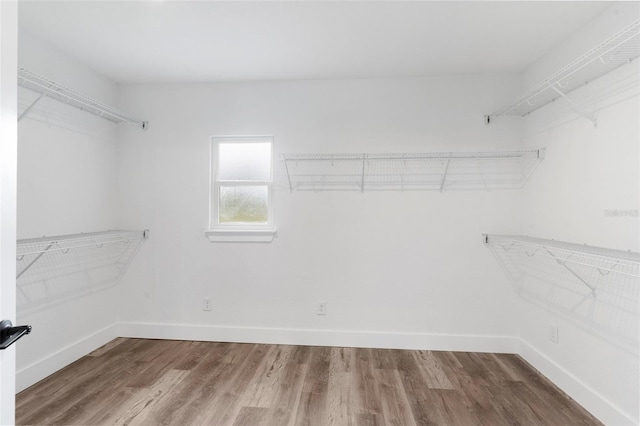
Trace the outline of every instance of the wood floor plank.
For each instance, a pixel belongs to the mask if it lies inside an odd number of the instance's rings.
[[[364,349],[360,348],[356,350],[356,365],[354,378],[358,396],[356,410],[356,414],[372,414],[383,419],[383,413],[379,389],[375,380],[373,367],[375,362],[372,349]]]
[[[213,386],[217,383],[220,376],[231,373],[232,369],[227,367],[231,365],[223,362],[226,354],[230,351],[242,354],[249,349],[248,345],[239,348],[235,345],[223,345],[216,343],[205,342],[206,351],[204,355],[199,357],[191,370],[185,370],[189,373],[178,385],[172,393],[172,398],[163,401],[157,408],[159,423],[168,425],[177,424],[191,424],[193,416],[197,414],[200,407],[207,402]],[[185,359],[177,364],[183,368]]]
[[[285,368],[288,364],[288,359],[292,351],[292,346],[270,346],[259,364],[253,369],[254,373],[245,386],[245,389],[241,396],[235,399],[233,405],[234,409],[229,408],[225,414],[221,422],[226,424],[233,419],[237,419],[241,411],[249,407],[260,408],[268,408],[272,406],[280,390],[279,384],[282,376],[286,370]],[[267,409],[264,414],[268,413]]]
[[[355,356],[356,352],[354,348],[331,348],[331,369],[336,373],[350,373],[354,371],[356,358]]]
[[[116,372],[104,371],[97,377],[98,381],[85,383],[80,389],[84,391],[75,399],[70,407],[51,421],[55,424],[74,424],[79,422],[100,407],[104,406],[104,401],[113,395],[113,388],[116,383],[123,385],[129,382],[131,379],[136,377],[140,367],[140,361],[136,356],[124,357],[126,358],[114,357],[116,361],[123,363]],[[128,368],[122,369],[123,365],[128,365]],[[116,374],[121,371],[123,374]]]
[[[137,364],[138,354],[144,353],[146,349],[153,346],[153,341],[134,340],[128,348],[124,345],[120,345],[108,352],[103,357],[84,357],[82,361],[89,358],[89,362],[81,362],[82,370],[77,374],[72,366],[54,375],[68,381],[54,396],[43,400],[38,404],[32,404],[28,406],[21,402],[17,403],[16,418],[24,418],[24,424],[62,424],[73,421],[86,407],[92,396],[100,393],[114,383],[119,383],[123,380],[133,376]],[[33,392],[37,393],[38,389],[34,387]]]
[[[264,358],[271,347],[267,345],[249,345],[250,351],[244,360],[227,356],[227,358],[233,363],[228,366],[237,365],[238,368],[232,369],[230,367],[228,374],[221,375],[216,382],[217,389],[209,397],[206,404],[202,405],[202,409],[203,413],[198,415],[194,424],[211,425],[228,425],[233,423],[241,408],[242,398],[258,368],[263,362]]]
[[[372,366],[374,370],[379,369],[388,370],[395,369],[395,355],[393,350],[383,349],[370,349],[371,359]]]
[[[384,423],[380,416],[376,414],[366,414],[362,413],[357,415],[356,422],[356,426],[384,426]]]
[[[424,375],[427,386],[431,389],[453,389],[453,386],[442,366],[439,359],[434,355],[432,351],[416,351],[412,354],[416,359],[417,364]]]
[[[449,424],[443,401],[438,392],[429,389],[427,383],[416,362],[416,358],[408,351],[400,351],[397,356],[396,362],[397,370],[405,392],[415,423],[421,425],[438,425]]]
[[[111,391],[109,396],[102,400],[102,404],[98,405],[94,405],[92,410],[86,414],[82,423],[89,425],[112,425],[130,409],[132,398],[142,390],[135,388],[121,387]]]
[[[517,381],[520,379],[502,363],[496,358],[495,354],[487,353],[477,354],[477,356],[481,362],[483,367],[486,371],[487,380],[491,383],[492,386],[498,386],[507,381]]]
[[[147,357],[143,357],[138,360],[139,364],[136,374],[126,384],[127,387],[148,387],[153,385],[159,376],[161,376],[184,358],[187,354],[186,350],[187,346],[181,344],[182,342],[173,340],[167,341],[157,340],[153,350]]]
[[[601,425],[597,420],[517,355],[451,352],[316,347],[209,342],[185,342],[118,338],[17,395],[16,404],[16,424],[59,425],[237,425],[263,426],[334,425],[461,425],[514,426]]]
[[[289,359],[289,363],[308,365],[311,354],[311,347],[307,346],[295,346],[293,350],[292,354]]]
[[[272,405],[277,394],[280,390],[279,384],[292,351],[292,346],[273,346],[264,358],[263,362],[257,369],[244,395],[243,400],[243,405],[250,407],[261,407],[268,408]]]
[[[473,381],[463,383],[462,393],[460,393],[470,405],[469,411],[473,413],[474,417],[477,418],[480,424],[490,426],[508,426],[507,422],[499,411],[495,409],[493,402],[495,398],[492,387],[480,384]]]
[[[200,424],[204,425],[221,424],[223,419],[228,423],[233,423],[237,414],[232,411],[235,407],[255,368],[259,363],[266,352],[267,348],[261,345],[240,344],[235,346],[236,350],[225,352],[208,374],[206,370],[200,372],[205,376],[211,375],[210,377],[192,376],[195,380],[202,383],[188,403],[179,409],[173,420],[174,424]],[[232,352],[236,354],[232,356]]]
[[[189,371],[195,368],[202,360],[213,348],[217,348],[218,344],[217,343],[197,341],[191,341],[189,342],[185,342],[184,349],[187,355],[183,357],[180,362],[176,363],[173,367],[173,369],[180,370],[185,370]]]
[[[489,386],[490,384],[487,378],[487,372],[476,357],[476,354],[465,352],[456,352],[454,355],[462,367],[457,370],[457,376],[462,379],[461,385],[463,388],[466,382],[473,382],[478,385]]]
[[[355,392],[352,386],[353,381],[350,373],[338,372],[332,371],[329,377],[327,399],[327,424],[336,426],[349,425],[354,425],[356,421],[356,416],[354,411],[355,401]]]
[[[433,352],[433,356],[437,359],[438,365],[444,373],[449,381],[452,389],[461,389],[462,387],[460,381],[463,377],[459,373],[463,368],[462,364],[458,360],[453,352],[443,351],[436,352]]]
[[[332,348],[328,382],[327,419],[327,425],[344,426],[356,425],[356,416],[354,410],[356,394],[352,384],[352,374],[354,374],[355,354],[355,350],[351,348]]]
[[[322,425],[326,424],[326,414],[329,368],[331,356],[331,349],[326,347],[312,347],[308,368],[303,385],[301,389],[302,393],[296,414],[295,423],[303,425]]]
[[[267,408],[259,407],[242,407],[232,426],[258,426],[266,424],[264,420],[268,410]]]
[[[130,408],[112,424],[119,426],[130,425],[158,424],[157,413],[155,409],[161,402],[164,399],[170,398],[172,390],[184,379],[188,372],[184,370],[170,370],[157,379],[149,389],[141,390],[130,398]]]
[[[379,391],[385,424],[396,426],[415,426],[416,422],[411,411],[410,404],[399,376],[397,370],[383,369],[374,369],[374,375]]]
[[[443,424],[466,425],[485,425],[482,420],[478,417],[473,405],[466,397],[463,393],[450,391],[451,390],[436,390],[443,403],[443,406],[446,413],[445,418],[448,420]]]
[[[514,381],[523,381],[525,378],[518,371],[518,369],[511,364],[511,359],[513,359],[515,355],[507,354],[490,354],[493,359],[498,367],[503,373],[506,376],[507,380]]]
[[[540,416],[531,408],[530,401],[519,396],[518,388],[526,385],[520,381],[512,381],[503,383],[503,386],[492,390],[493,397],[492,402],[495,408],[509,425],[516,426],[543,425],[547,424],[545,418]]]
[[[587,424],[593,418],[589,413],[584,410],[573,410],[572,407],[575,406],[575,402],[560,390],[548,379],[536,371],[533,367],[520,357],[516,355],[508,359],[510,364],[515,367],[524,378],[522,382],[526,385],[521,389],[528,395],[527,398],[536,402],[531,408],[538,408],[538,413],[546,412],[568,424],[579,424],[583,423]]]
[[[128,342],[128,339],[124,338],[116,338],[104,345],[88,354],[87,356],[90,357],[97,357],[103,355],[122,343]]]
[[[265,425],[295,425],[295,416],[298,410],[300,401],[301,391],[308,369],[307,364],[288,363],[286,367],[279,385],[280,390],[277,394],[272,406],[268,411],[265,421]]]

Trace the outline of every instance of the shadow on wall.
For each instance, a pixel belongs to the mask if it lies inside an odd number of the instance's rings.
[[[146,235],[145,231],[108,231],[102,232],[24,240],[17,241],[17,309],[20,314],[26,314],[42,310],[56,304],[97,292],[116,285],[123,276],[140,248]]]
[[[638,355],[640,312],[640,254],[634,253],[524,237],[509,237],[489,236],[489,246],[505,273],[510,279],[519,295],[543,308],[557,313],[572,322],[591,331],[602,338],[633,353]]]
[[[19,121],[26,120],[37,122],[45,125],[84,135],[97,140],[112,141],[116,135],[118,127],[115,123],[68,105],[62,102],[49,98],[45,96],[32,107],[29,107],[39,98],[38,94],[23,88],[19,88],[18,93],[18,99]]]

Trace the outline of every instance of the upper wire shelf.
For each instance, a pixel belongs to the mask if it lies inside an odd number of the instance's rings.
[[[42,76],[22,68],[18,68],[18,85],[36,92],[41,95],[21,113],[18,120],[22,119],[44,96],[57,100],[113,122],[118,123],[127,123],[136,125],[146,130],[149,122],[141,120],[82,94],[65,86],[50,80]]]
[[[341,190],[429,190],[480,189],[515,189],[523,187],[528,178],[544,155],[544,149],[524,151],[471,152],[414,153],[398,154],[338,154],[282,155],[290,190],[304,191]]]
[[[640,20],[637,20],[615,34],[565,66],[552,74],[513,101],[485,117],[486,123],[489,124],[493,118],[504,116],[525,116],[560,97],[566,98],[578,112],[586,118],[596,123],[595,118],[586,112],[578,105],[566,96],[570,92],[602,76],[621,66],[630,62],[640,56]]]

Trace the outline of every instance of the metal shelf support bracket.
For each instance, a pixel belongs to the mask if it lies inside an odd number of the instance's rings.
[[[448,160],[446,164],[442,179],[440,187],[440,192],[443,192],[444,187],[446,180],[447,175],[450,163],[450,160]]]
[[[584,118],[590,121],[594,124],[594,128],[598,126],[597,120],[594,115],[588,113],[579,105],[564,93],[564,92],[554,85],[551,85],[550,88],[560,95],[572,106],[575,112]]]
[[[45,95],[45,93],[42,93],[20,114],[18,118],[18,122],[34,107]]]

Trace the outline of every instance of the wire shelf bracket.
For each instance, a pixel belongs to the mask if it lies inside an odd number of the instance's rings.
[[[113,107],[107,105],[69,88],[23,68],[18,68],[18,85],[32,91],[39,93],[39,97],[34,100],[18,117],[18,121],[25,117],[32,109],[36,105],[45,97],[53,99],[77,108],[105,119],[115,123],[126,123],[135,125],[146,131],[148,127],[148,121],[141,120],[131,116]]]
[[[340,191],[393,190],[435,190],[440,191],[460,189],[464,190],[481,189],[521,189],[544,156],[545,150],[542,148],[538,150],[522,151],[469,152],[382,154],[285,154],[281,156],[286,174],[290,191],[322,191],[327,190]]]
[[[580,105],[568,96],[571,92],[612,71],[617,68],[633,61],[640,56],[640,20],[636,20],[615,34],[554,73],[524,93],[512,102],[490,114],[485,116],[485,124],[490,125],[497,117],[510,116],[518,116],[523,117],[548,104],[560,98],[567,100],[574,111],[597,126],[597,120],[595,116],[589,113]]]

